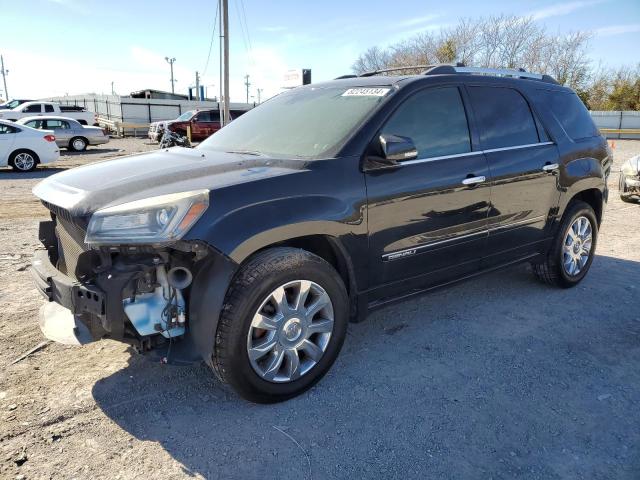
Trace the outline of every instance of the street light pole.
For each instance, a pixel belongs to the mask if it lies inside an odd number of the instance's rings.
[[[174,82],[173,63],[177,60],[174,58],[165,57],[165,60],[170,64],[171,76],[171,89],[172,93],[175,93],[174,86]]]
[[[5,71],[3,58],[0,54],[0,74],[1,74],[3,78],[4,90],[5,100],[8,101],[9,99],[9,95],[7,90],[6,77],[6,76],[9,72],[10,71],[6,70]]]
[[[229,111],[230,104],[229,93],[229,31],[228,8],[228,0],[220,0],[221,24],[222,27],[221,32],[224,36],[223,41],[221,46],[223,59],[222,63],[223,69],[223,95],[222,100],[223,104],[222,121],[223,126],[228,124],[230,120]]]
[[[251,84],[249,81],[249,77],[251,77],[247,74],[246,76],[245,74],[245,83],[244,83],[246,87],[246,103],[249,103],[249,88]]]

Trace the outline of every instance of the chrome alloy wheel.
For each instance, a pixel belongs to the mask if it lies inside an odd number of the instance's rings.
[[[30,154],[26,152],[21,152],[15,156],[13,163],[18,170],[25,171],[31,170],[35,164],[35,158]]]
[[[321,286],[314,282],[306,280],[295,280],[276,288],[262,303],[253,317],[247,339],[247,352],[252,368],[263,379],[271,382],[282,383],[294,381],[307,373],[320,361],[328,346],[333,331],[334,319],[333,305],[329,296]]]
[[[584,216],[577,217],[569,228],[564,239],[563,246],[563,267],[565,272],[570,276],[575,276],[580,273],[588,261],[592,248],[592,227],[590,221]]]

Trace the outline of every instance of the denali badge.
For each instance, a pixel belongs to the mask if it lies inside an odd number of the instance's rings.
[[[388,254],[384,256],[383,257],[384,260],[389,261],[408,256],[413,255],[416,253],[416,249],[410,249],[412,250],[408,250],[395,253]]]

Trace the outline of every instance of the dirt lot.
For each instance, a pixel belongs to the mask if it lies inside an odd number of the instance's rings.
[[[556,290],[534,282],[527,265],[496,273],[375,312],[365,323],[351,325],[344,350],[329,375],[309,393],[283,404],[262,407],[244,402],[221,387],[204,366],[182,367],[164,366],[109,340],[75,348],[52,344],[16,364],[10,363],[43,340],[36,323],[42,300],[31,286],[28,265],[37,241],[37,221],[47,213],[29,193],[38,180],[68,167],[155,147],[142,140],[112,140],[105,148],[91,149],[85,154],[65,154],[56,165],[23,175],[0,169],[0,478],[54,479],[207,478],[537,478],[640,479],[640,205],[621,203],[616,190],[620,161],[640,152],[640,141],[618,141],[610,197],[592,270],[580,287],[570,290]]]

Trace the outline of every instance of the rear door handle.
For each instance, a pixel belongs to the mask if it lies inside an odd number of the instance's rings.
[[[555,163],[551,164],[547,164],[542,167],[542,170],[546,172],[553,172],[559,169],[559,164]]]
[[[472,185],[480,183],[485,182],[486,178],[485,176],[478,176],[474,177],[469,177],[462,180],[462,184],[465,185]]]

